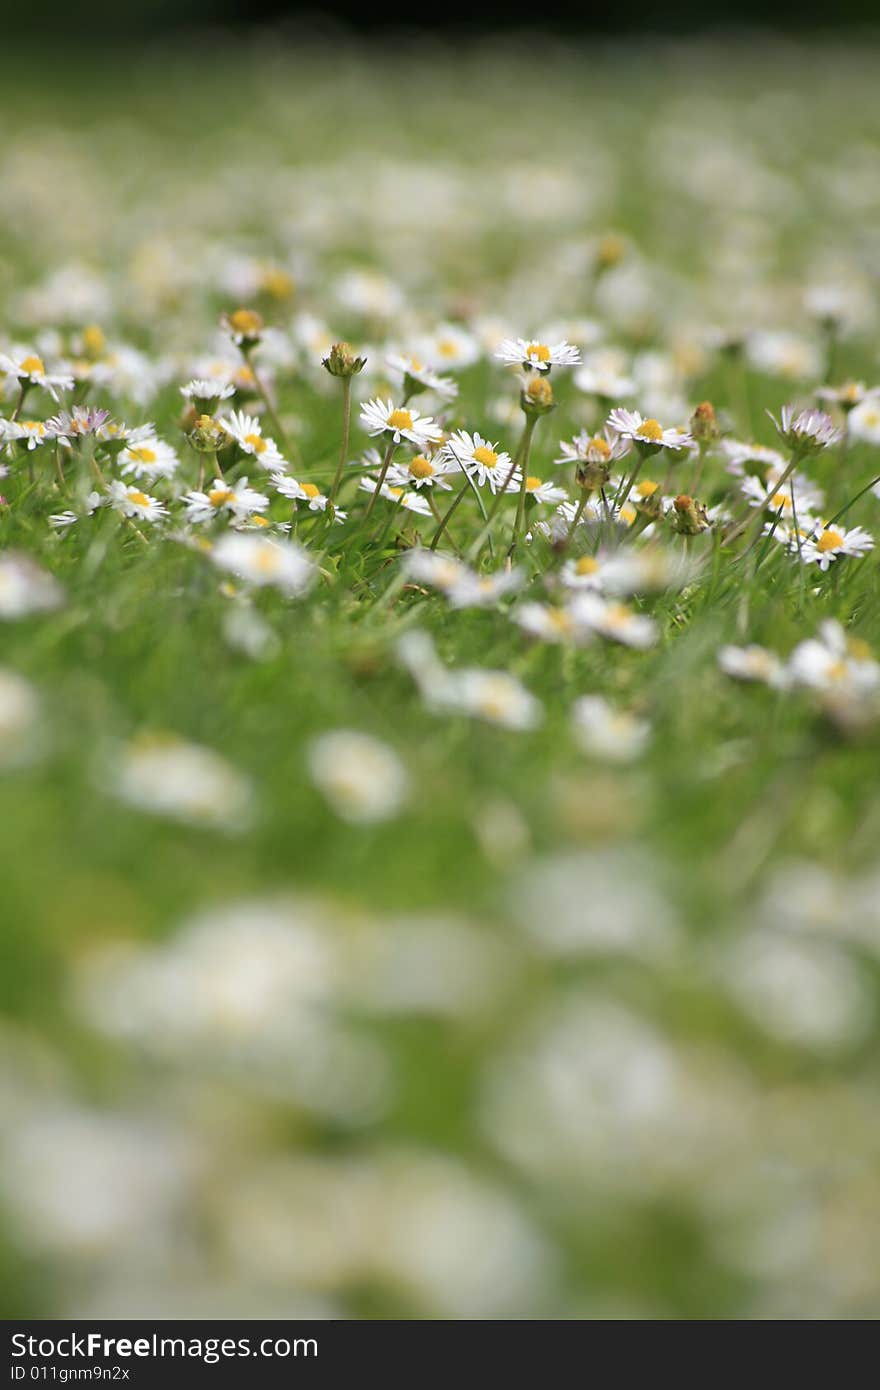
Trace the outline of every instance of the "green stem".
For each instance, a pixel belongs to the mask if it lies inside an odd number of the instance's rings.
[[[382,463],[376,487],[370,498],[363,520],[364,524],[369,519],[377,498],[380,494],[394,453],[397,446],[392,435],[388,445]]]
[[[434,534],[429,547],[432,551],[436,549],[440,539],[447,527],[454,513],[468,491],[470,486],[470,479],[465,474],[465,481],[455,497],[452,503],[441,520]]]
[[[528,468],[532,438],[538,416],[530,415],[527,419],[526,428],[523,435],[522,454],[520,462],[521,478],[512,540],[508,553],[508,559],[512,556],[519,541],[524,519],[527,487]]]
[[[339,461],[337,467],[330,494],[330,504],[335,504],[336,499],[347,460],[349,444],[350,424],[351,378],[343,376],[342,381],[343,400],[342,405],[342,437]]]

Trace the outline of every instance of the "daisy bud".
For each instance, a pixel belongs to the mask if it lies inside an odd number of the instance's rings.
[[[247,351],[258,343],[264,330],[264,322],[262,316],[254,310],[243,308],[239,308],[231,313],[223,315],[221,322],[236,343],[243,351]]]
[[[345,378],[349,378],[359,373],[366,364],[367,358],[356,356],[350,344],[344,341],[333,344],[328,353],[322,360],[322,364],[331,376]]]
[[[698,534],[708,529],[710,524],[705,506],[697,500],[686,494],[681,494],[674,499],[673,510],[670,515],[673,527],[679,534],[688,535]]]
[[[533,375],[525,384],[522,390],[520,399],[521,407],[526,415],[536,418],[548,413],[555,407],[552,386],[545,376]]]
[[[188,438],[191,445],[197,452],[213,453],[229,444],[229,436],[225,428],[220,421],[209,415],[205,414],[198,416]]]
[[[689,430],[693,438],[701,444],[707,444],[715,441],[720,435],[720,428],[714,407],[710,401],[702,401],[695,409],[690,419]]]

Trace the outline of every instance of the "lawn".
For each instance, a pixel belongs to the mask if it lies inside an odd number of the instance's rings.
[[[878,305],[880,122],[875,50],[772,41],[579,48],[483,41],[454,51],[433,40],[353,50],[331,42],[298,52],[267,43],[52,56],[3,76],[0,250],[0,995],[0,1276],[6,1317],[869,1318],[880,1306],[872,1215],[879,1201],[880,691]]]

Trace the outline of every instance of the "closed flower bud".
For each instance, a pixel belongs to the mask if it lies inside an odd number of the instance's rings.
[[[203,414],[197,417],[191,432],[188,437],[191,445],[197,452],[212,453],[224,447],[230,442],[230,438],[223,424],[212,416]]]
[[[359,373],[366,364],[367,358],[356,356],[350,344],[344,341],[333,344],[328,353],[322,360],[323,365],[331,376],[344,378],[349,378]]]
[[[673,509],[670,516],[673,527],[679,534],[688,535],[696,535],[708,529],[710,524],[705,506],[697,500],[686,494],[681,494],[674,499]]]
[[[521,394],[521,407],[527,416],[538,417],[548,413],[555,407],[552,387],[546,376],[532,375],[523,387]]]
[[[701,444],[706,444],[714,441],[720,436],[720,429],[714,407],[710,401],[703,401],[695,409],[690,420],[689,430],[693,438]]]

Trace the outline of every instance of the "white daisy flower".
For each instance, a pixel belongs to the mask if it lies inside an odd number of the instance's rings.
[[[386,357],[386,364],[393,375],[399,377],[404,387],[405,394],[412,394],[420,390],[430,390],[446,401],[452,401],[458,394],[458,384],[450,377],[440,375],[418,357],[405,354],[392,354]]]
[[[526,731],[537,727],[543,717],[542,705],[522,684],[518,679],[506,672],[472,668],[453,673],[453,678],[443,697],[444,706],[449,709],[470,715],[511,730]]]
[[[92,491],[87,496],[78,510],[69,509],[57,514],[51,514],[48,519],[50,526],[63,535],[72,526],[85,517],[92,515],[97,508],[105,504],[105,499],[96,491]]]
[[[442,432],[431,417],[422,416],[418,412],[405,407],[395,407],[392,401],[377,398],[366,402],[361,408],[360,419],[363,428],[372,436],[389,433],[394,443],[399,444],[404,438],[420,450],[425,450],[429,443],[440,441]]]
[[[528,475],[525,480],[525,488],[527,497],[531,497],[535,502],[543,504],[557,505],[568,500],[568,493],[561,487],[545,482],[540,478],[534,475]]]
[[[69,372],[59,371],[48,371],[43,360],[38,354],[23,347],[13,347],[8,354],[0,352],[0,376],[4,376],[21,387],[34,386],[44,389],[57,401],[60,391],[72,389],[74,384],[74,378]]]
[[[880,400],[872,398],[857,405],[850,413],[848,419],[848,427],[851,438],[858,441],[873,445],[880,445]]]
[[[607,422],[607,429],[618,436],[629,439],[650,451],[666,448],[675,451],[690,447],[693,443],[691,436],[686,432],[670,428],[664,428],[655,418],[642,416],[639,412],[621,408],[617,408],[610,412]]]
[[[742,476],[746,473],[757,473],[762,476],[766,476],[768,472],[781,476],[787,466],[788,461],[784,455],[777,450],[764,445],[727,439],[721,439],[721,448],[728,461],[728,471],[735,476]],[[749,468],[749,463],[757,465],[757,469]]]
[[[204,413],[212,414],[221,401],[229,399],[234,395],[235,387],[232,382],[216,378],[196,377],[180,388],[181,395],[196,406]]]
[[[251,783],[215,751],[170,735],[140,735],[119,751],[109,775],[109,788],[114,795],[139,810],[207,828],[232,830],[243,828],[250,818],[252,795]]]
[[[555,366],[573,366],[580,362],[580,350],[563,340],[551,345],[535,340],[505,339],[495,349],[493,357],[510,365],[547,373]]]
[[[367,734],[348,730],[335,730],[313,739],[308,746],[307,758],[311,778],[338,816],[355,824],[369,824],[389,819],[402,809],[409,790],[409,779],[403,764],[392,748]]]
[[[125,476],[134,476],[152,481],[173,476],[179,464],[178,456],[174,448],[152,434],[133,442],[130,438],[118,458],[120,472]]]
[[[559,577],[562,584],[568,589],[599,592],[603,587],[603,577],[604,563],[601,558],[586,554],[574,559],[569,559],[562,566]]]
[[[782,662],[776,654],[757,644],[753,644],[745,647],[726,645],[719,650],[717,659],[720,669],[731,678],[742,681],[763,683],[776,688],[783,688],[786,683],[786,672]]]
[[[430,505],[425,498],[414,492],[408,492],[402,487],[390,484],[386,481],[379,489],[377,480],[368,476],[361,479],[359,485],[360,489],[372,494],[378,490],[382,498],[420,515],[429,516],[433,515]]]
[[[393,463],[387,471],[386,480],[391,484],[402,486],[411,486],[418,489],[435,487],[442,490],[451,490],[451,486],[446,480],[446,475],[458,471],[451,459],[441,451],[433,456],[420,453],[413,455],[408,462]]]
[[[425,360],[438,363],[450,369],[464,369],[477,361],[481,354],[480,346],[473,334],[457,325],[449,324],[441,324],[431,335],[419,341],[418,350]]]
[[[791,332],[759,330],[750,336],[747,345],[747,355],[750,362],[757,370],[792,381],[815,379],[820,375],[822,368],[821,352],[815,343]]]
[[[471,573],[463,563],[453,557],[421,547],[416,547],[406,552],[401,562],[404,573],[407,579],[417,584],[425,584],[447,594],[458,584]]]
[[[190,491],[182,499],[186,507],[187,520],[197,524],[212,520],[224,512],[238,522],[269,507],[269,498],[249,487],[247,477],[243,477],[232,483],[228,483],[222,478],[215,479],[207,491]]]
[[[842,435],[828,414],[820,410],[811,408],[801,409],[790,403],[783,406],[778,420],[769,411],[770,417],[780,436],[793,451],[799,454],[817,452],[837,442]]]
[[[780,491],[775,490],[775,479],[767,485],[755,476],[749,475],[744,478],[740,490],[751,508],[762,508],[775,513],[780,513],[783,519],[792,519],[791,483],[794,483],[794,507],[800,523],[824,503],[824,493],[801,473],[792,476]]]
[[[859,639],[849,638],[840,624],[834,620],[826,620],[820,626],[818,637],[801,642],[791,654],[787,667],[788,674],[793,683],[823,692],[836,692],[842,688],[849,689],[858,694],[865,694],[880,688],[880,668],[866,643]]]
[[[595,594],[587,593],[574,597],[569,608],[576,622],[584,624],[605,638],[639,649],[645,649],[655,644],[659,636],[657,625],[650,617],[638,614],[619,602],[607,602]]]
[[[301,483],[289,475],[277,474],[272,477],[272,484],[280,494],[293,500],[306,502],[310,511],[324,511],[329,503],[329,497],[325,494],[313,483],[309,482]]]
[[[609,432],[599,435],[593,435],[588,430],[583,430],[570,441],[559,441],[560,455],[553,462],[559,465],[573,464],[605,468],[627,453],[631,446],[631,441],[625,436]]]
[[[243,452],[254,457],[259,466],[270,472],[282,472],[286,467],[286,461],[278,449],[274,440],[262,435],[262,424],[258,418],[239,411],[220,418],[219,422]]]
[[[522,476],[516,471],[511,475],[512,460],[507,452],[500,450],[477,432],[472,433],[462,430],[451,434],[442,451],[445,457],[461,470],[465,472],[480,486],[488,483],[490,490],[495,493],[507,483],[507,490],[512,491],[519,488]]]
[[[451,606],[456,609],[492,607],[503,597],[517,591],[523,585],[525,576],[520,569],[504,569],[491,574],[478,574],[461,565],[459,576],[445,590]]]
[[[61,605],[64,598],[63,591],[53,576],[39,566],[26,554],[15,551],[3,550],[0,554],[0,620],[14,620],[34,613],[51,611]]]
[[[158,520],[167,514],[167,507],[157,499],[133,486],[128,485],[115,479],[110,485],[109,494],[110,505],[124,516],[152,522]]]
[[[6,419],[0,419],[0,443],[7,443],[20,442],[26,444],[27,450],[32,451],[46,442],[51,442],[55,437],[52,431],[47,428],[46,422],[33,420],[24,420],[14,421]]]
[[[593,633],[589,625],[577,619],[574,609],[536,602],[529,602],[516,607],[511,615],[513,621],[525,632],[541,641],[553,643],[584,643],[592,639]]]
[[[628,712],[616,710],[600,695],[580,697],[573,705],[571,715],[576,737],[584,751],[595,757],[613,762],[631,762],[642,755],[651,737],[651,725]]]
[[[637,388],[636,382],[629,376],[602,365],[598,362],[594,365],[584,364],[573,374],[573,380],[576,387],[586,394],[596,396],[605,401],[614,401],[624,399],[634,394]]]
[[[315,565],[308,553],[295,543],[229,531],[211,549],[211,558],[217,567],[229,571],[255,587],[273,586],[291,598],[302,594],[309,588],[315,577]]]
[[[817,565],[820,570],[827,571],[832,563],[842,557],[860,557],[874,548],[874,539],[862,526],[849,529],[829,524],[816,529],[802,544],[800,549],[804,563]]]
[[[41,702],[36,690],[26,679],[14,671],[0,667],[0,771],[26,764],[38,749]]]

